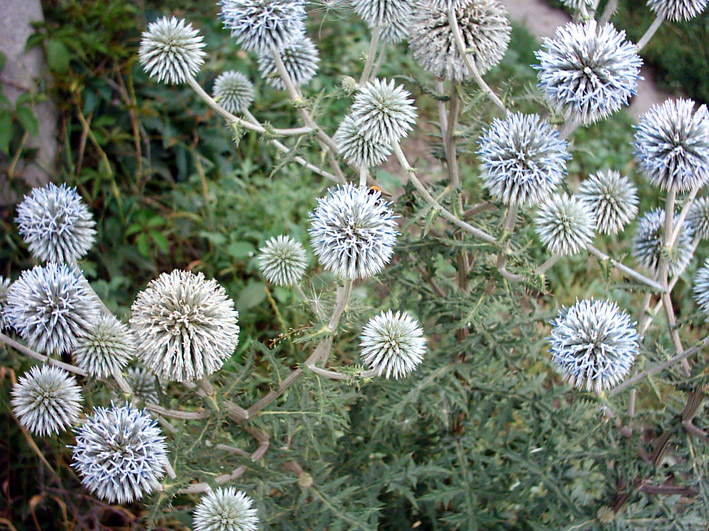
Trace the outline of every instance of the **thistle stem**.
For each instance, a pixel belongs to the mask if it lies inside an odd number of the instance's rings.
[[[359,85],[362,86],[369,81],[377,51],[377,50],[381,29],[378,25],[373,28],[370,42],[364,69],[359,80]]]
[[[604,261],[609,261],[612,266],[634,279],[645,284],[659,292],[663,292],[665,288],[658,283],[635,270],[610,257],[592,245],[587,246],[589,252]]]
[[[690,193],[686,200],[680,213],[677,221],[669,239],[668,244],[670,248],[674,246],[683,228],[684,222],[693,204],[699,190],[699,187],[695,187]]]
[[[542,264],[534,271],[538,275],[542,275],[546,273],[550,268],[560,260],[561,255],[557,254],[553,254]]]
[[[638,52],[642,50],[649,42],[660,27],[664,21],[664,17],[662,15],[658,15],[645,33],[641,38],[636,45]]]
[[[599,20],[599,26],[602,26],[608,23],[615,12],[617,8],[618,0],[609,0]]]
[[[20,352],[30,357],[57,367],[81,376],[86,376],[89,374],[86,371],[80,368],[41,354],[12,339],[4,334],[0,332],[0,341]]]

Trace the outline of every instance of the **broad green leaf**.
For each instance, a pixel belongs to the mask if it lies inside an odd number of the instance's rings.
[[[39,123],[36,116],[32,110],[24,106],[16,107],[16,115],[19,122],[23,127],[27,131],[33,136],[37,136],[38,134]]]
[[[71,53],[61,40],[54,39],[50,39],[47,44],[47,56],[49,67],[56,72],[62,73],[67,72],[71,58]]]

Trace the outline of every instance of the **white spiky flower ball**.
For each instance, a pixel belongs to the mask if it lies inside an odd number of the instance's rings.
[[[112,404],[110,408],[97,407],[81,426],[75,429],[76,437],[76,444],[73,448],[73,466],[82,478],[81,482],[92,494],[109,503],[130,503],[151,493],[160,486],[160,479],[164,476],[167,457],[167,449],[164,438],[156,422],[143,410],[139,410],[128,404],[118,407]]]
[[[558,318],[551,322],[550,350],[556,370],[573,386],[600,393],[604,390],[613,388],[626,377],[638,353],[639,339],[635,326],[626,312],[620,310],[614,302],[585,299],[568,308],[562,309]]]
[[[10,328],[10,323],[9,318],[6,314],[7,301],[7,297],[8,293],[11,283],[10,279],[5,278],[0,275],[0,332]]]
[[[320,59],[318,49],[310,38],[304,36],[292,44],[281,48],[278,52],[288,75],[295,86],[300,87],[310,82],[317,72]],[[282,90],[286,90],[286,85],[278,72],[273,53],[269,50],[259,54],[258,63],[259,72],[268,85]]]
[[[573,10],[578,11],[586,15],[588,9],[593,6],[595,0],[561,0],[561,3],[566,6]]]
[[[495,199],[507,205],[514,203],[524,206],[533,206],[547,199],[562,180],[566,172],[566,164],[570,156],[567,151],[567,142],[560,137],[559,132],[538,116],[517,113],[508,115],[505,119],[495,119],[479,141],[478,156],[481,164],[483,185]]]
[[[304,21],[306,14],[304,0],[220,0],[221,11],[220,15],[225,28],[230,30],[237,43],[241,45],[245,50],[260,53],[268,52],[274,49],[279,50],[294,43],[303,37],[304,31]]]
[[[423,360],[426,348],[426,340],[423,335],[423,330],[416,319],[406,313],[397,312],[394,314],[390,311],[380,313],[369,321],[362,330],[360,346],[362,350],[361,355],[364,364],[378,376],[384,375],[387,379],[392,377],[396,379],[406,376],[415,370]]]
[[[279,286],[291,286],[300,282],[307,267],[307,258],[306,251],[300,243],[287,235],[281,235],[270,238],[259,251],[258,261],[260,271],[269,282]]]
[[[413,9],[410,7],[408,12],[402,19],[394,20],[382,26],[380,34],[380,39],[383,43],[394,44],[400,43],[406,40],[409,34],[409,30],[413,13]]]
[[[349,163],[359,167],[363,166],[368,167],[377,166],[385,161],[392,154],[392,147],[388,144],[373,140],[366,137],[352,115],[346,115],[333,136],[333,140],[336,144],[343,158]]]
[[[394,213],[378,191],[347,185],[330,188],[327,197],[318,199],[318,206],[310,215],[312,224],[309,230],[313,250],[321,265],[326,269],[345,279],[367,278],[380,272],[391,258],[398,234]]]
[[[246,75],[238,71],[226,71],[219,75],[214,82],[213,91],[213,96],[216,102],[220,104],[225,110],[231,113],[242,113],[248,110],[255,97],[253,85]]]
[[[189,382],[209,375],[221,368],[225,360],[231,357],[238,343],[239,334],[238,313],[223,287],[214,280],[206,280],[202,273],[194,274],[187,271],[175,270],[170,273],[164,273],[149,283],[147,288],[139,293],[131,309],[130,325],[137,339],[138,355],[142,363],[157,375],[169,381]]]
[[[16,219],[20,234],[34,257],[44,262],[71,263],[84,257],[94,243],[96,232],[94,228],[95,220],[75,188],[68,188],[65,183],[57,187],[53,182],[43,187],[33,189],[18,206]]]
[[[687,220],[693,229],[694,235],[704,239],[709,239],[709,197],[701,197],[695,201],[690,210]]]
[[[115,372],[121,371],[128,363],[135,352],[135,341],[133,335],[126,325],[117,320],[113,315],[101,314],[97,321],[88,329],[85,336],[79,339],[77,347],[74,353],[74,360],[77,365],[86,371],[91,376],[98,378],[108,378]]]
[[[633,145],[635,157],[643,174],[651,184],[665,190],[674,187],[680,192],[689,191],[697,187],[705,185],[709,179],[709,112],[706,106],[702,105],[695,109],[695,103],[688,99],[668,100],[661,104],[654,106],[642,116],[637,128]]]
[[[664,245],[665,210],[658,208],[648,212],[639,219],[637,231],[632,243],[632,253],[638,263],[654,273],[658,273],[660,261],[663,255]],[[669,272],[671,276],[676,276],[682,273],[691,260],[693,253],[692,239],[693,233],[691,225],[685,220],[679,236],[671,252],[666,255],[669,260]],[[674,215],[674,225],[679,219],[679,215]]]
[[[547,101],[559,112],[564,114],[567,120],[578,120],[587,125],[601,120],[616,112],[629,103],[630,98],[636,93],[642,61],[634,44],[626,40],[624,31],[617,31],[610,23],[599,28],[595,20],[580,24],[571,23],[557,29],[554,39],[545,38],[541,49],[535,53],[540,64],[535,66],[538,71],[539,86]]]
[[[409,45],[415,60],[426,70],[438,78],[464,81],[473,78],[458,49],[448,17],[449,3],[442,1],[435,2],[420,2],[415,5],[409,38]],[[511,28],[506,9],[496,0],[459,0],[454,3],[455,17],[468,54],[480,73],[484,74],[499,63],[504,55],[510,42]]]
[[[417,113],[409,92],[404,89],[402,85],[397,86],[393,80],[388,82],[382,79],[375,79],[360,90],[355,96],[351,115],[365,138],[385,144],[395,144],[408,135],[416,121]]]
[[[385,26],[393,21],[398,21],[404,19],[411,11],[411,0],[351,0],[352,7],[356,14],[366,22],[372,28],[376,26]]]
[[[22,425],[36,435],[43,436],[61,432],[73,425],[78,421],[81,410],[81,389],[74,378],[65,370],[49,365],[31,367],[29,372],[20,377],[13,389],[11,403],[14,413]]]
[[[709,314],[709,259],[707,259],[702,267],[698,270],[695,278],[693,290],[694,294],[694,298],[701,310],[708,314]]]
[[[147,31],[143,32],[139,50],[139,59],[149,77],[157,77],[158,82],[165,82],[173,84],[183,83],[188,78],[198,73],[204,61],[205,54],[203,36],[187,21],[173,17],[162,17],[149,24]]]
[[[11,325],[32,348],[40,352],[62,354],[70,352],[76,348],[79,338],[83,337],[99,317],[98,302],[79,271],[66,265],[49,262],[46,266],[36,266],[30,270],[25,270],[17,281],[12,284],[8,292],[5,314]]]
[[[126,370],[125,379],[129,385],[135,397],[147,403],[159,404],[158,386],[155,375],[143,367],[131,367]]]
[[[535,221],[537,234],[550,253],[566,256],[573,255],[588,247],[593,241],[595,224],[595,220],[592,212],[586,203],[578,197],[564,194],[552,195],[546,202],[540,204]]]
[[[616,234],[622,231],[629,222],[638,214],[638,202],[637,189],[630,179],[613,170],[606,170],[592,175],[581,183],[578,193],[579,198],[586,202],[593,213],[596,220],[596,229],[603,234]]]
[[[647,0],[648,7],[659,16],[672,21],[678,22],[690,20],[700,14],[707,6],[707,0]]]
[[[194,531],[257,531],[259,521],[256,509],[252,508],[253,500],[242,491],[238,491],[233,487],[218,488],[202,497],[194,512]]]

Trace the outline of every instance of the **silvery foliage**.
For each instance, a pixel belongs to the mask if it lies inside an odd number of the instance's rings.
[[[691,226],[694,232],[694,235],[704,239],[709,239],[709,197],[701,197],[694,202],[687,217],[687,221]]]
[[[170,273],[164,273],[149,283],[147,288],[139,293],[131,308],[130,325],[137,339],[138,357],[145,366],[160,377],[170,381],[188,382],[205,377],[220,369],[226,359],[232,355],[238,343],[239,334],[238,313],[234,308],[234,304],[225,291],[215,280],[206,280],[202,273],[195,274],[186,271],[176,270]]]
[[[151,403],[155,404],[159,403],[158,387],[155,375],[149,371],[141,367],[131,367],[126,370],[125,377],[126,381],[129,385],[135,397],[147,403]]]
[[[50,262],[45,266],[36,266],[30,270],[25,270],[17,281],[12,284],[8,292],[5,314],[11,325],[32,348],[40,352],[62,354],[70,352],[76,348],[79,338],[84,336],[99,316],[98,302],[79,271],[71,267]]]
[[[495,199],[507,204],[516,203],[522,206],[533,206],[547,199],[563,179],[566,172],[566,164],[570,156],[567,151],[567,142],[560,137],[559,132],[538,116],[517,113],[508,115],[505,119],[495,119],[479,141],[478,156],[481,164],[483,185]]]
[[[346,115],[340,124],[333,138],[342,156],[348,163],[359,167],[363,166],[367,167],[376,166],[385,161],[392,154],[392,148],[388,143],[384,143],[367,138],[364,134],[361,127],[356,122],[352,115]]]
[[[369,320],[362,331],[360,345],[362,350],[361,357],[364,364],[379,376],[383,375],[388,379],[392,377],[396,379],[406,376],[417,368],[423,360],[426,348],[426,340],[423,336],[423,330],[416,319],[406,313],[397,312],[393,314],[390,310],[382,313]]]
[[[638,353],[639,339],[635,326],[626,312],[620,310],[615,303],[608,301],[596,301],[592,299],[585,299],[568,308],[564,308],[556,320],[551,321],[550,352],[557,371],[574,386],[598,393],[614,387],[626,377]]]
[[[577,196],[588,204],[596,220],[596,229],[603,234],[616,234],[622,231],[625,227],[638,214],[638,202],[637,189],[630,179],[613,170],[606,170],[592,175],[581,183]]]
[[[670,20],[677,22],[689,20],[695,17],[703,11],[707,5],[707,0],[647,0],[648,7],[658,15]]]
[[[61,432],[73,425],[78,421],[81,410],[81,389],[74,378],[65,370],[50,365],[32,366],[29,372],[20,377],[13,389],[11,403],[14,413],[22,425],[36,435],[43,436]]]
[[[695,109],[695,103],[689,99],[668,100],[661,104],[654,106],[642,116],[637,128],[633,145],[635,157],[643,174],[651,184],[665,190],[674,187],[680,192],[688,191],[706,184],[709,179],[709,112],[704,104]]]
[[[539,86],[544,96],[556,111],[564,114],[567,120],[578,120],[587,125],[602,120],[625,106],[636,92],[642,61],[634,44],[626,40],[624,31],[617,31],[610,23],[599,28],[595,20],[580,24],[571,23],[557,29],[554,39],[545,38],[541,49],[534,53],[541,64],[535,66],[538,71]]]
[[[658,208],[648,212],[639,219],[636,234],[632,243],[632,253],[638,263],[654,273],[658,273],[661,256],[663,256],[665,213],[663,209]],[[669,262],[669,272],[671,276],[676,276],[682,273],[692,258],[693,252],[692,238],[694,230],[686,220],[671,253],[667,255]],[[674,215],[674,225],[678,221],[679,215]]]
[[[9,318],[6,314],[7,300],[7,296],[11,283],[10,279],[7,279],[1,276],[0,277],[0,332],[10,328],[10,323]]]
[[[94,228],[95,222],[85,203],[74,188],[69,188],[64,184],[57,186],[52,182],[43,187],[33,189],[18,206],[16,220],[20,234],[34,257],[44,262],[72,263],[84,257],[94,243],[96,232]]]
[[[693,290],[694,294],[694,299],[703,312],[709,314],[709,259],[707,259],[702,267],[696,273]]]
[[[242,113],[248,110],[254,99],[254,89],[253,85],[246,75],[237,71],[226,71],[216,78],[213,88],[213,96],[216,102],[220,104],[227,112],[234,113]]]
[[[102,313],[86,332],[86,335],[80,338],[74,354],[74,360],[77,365],[86,371],[91,376],[98,378],[108,378],[115,372],[121,371],[128,363],[135,352],[135,340],[131,332],[126,325],[117,320],[114,316]]]
[[[291,286],[300,282],[307,267],[307,256],[305,250],[301,244],[289,236],[285,235],[270,238],[259,251],[258,261],[260,271],[269,282],[279,286]]]
[[[535,221],[537,234],[550,253],[565,256],[573,255],[588,247],[592,243],[594,235],[595,221],[592,211],[584,201],[578,197],[564,194],[558,194],[552,196],[539,206]]]
[[[411,12],[413,0],[351,0],[352,7],[356,14],[366,22],[370,27],[381,26],[385,26],[395,21],[403,21]]]
[[[148,30],[143,32],[139,52],[139,60],[150,77],[157,77],[158,82],[167,82],[173,84],[183,83],[188,77],[192,77],[200,70],[205,58],[203,37],[191,24],[174,16],[170,18],[162,17],[148,25]]]
[[[375,79],[364,87],[355,95],[351,114],[356,124],[365,138],[383,144],[395,144],[408,135],[416,122],[417,112],[409,93],[401,85],[397,86],[393,79],[389,82],[381,79]]]
[[[294,43],[303,37],[304,31],[304,20],[306,16],[304,0],[220,0],[221,16],[225,28],[230,30],[237,43],[241,45],[245,50],[260,53],[266,53],[274,49],[279,50]]]
[[[242,491],[238,491],[233,487],[219,488],[207,493],[196,507],[194,513],[194,531],[257,531],[259,521],[256,509],[252,508],[253,500]]]
[[[409,45],[415,60],[426,70],[438,78],[451,79],[458,81],[464,81],[472,78],[472,74],[466,66],[454,39],[448,16],[449,3],[444,1],[420,2],[415,5],[409,40]],[[504,55],[510,42],[511,29],[506,10],[497,0],[459,0],[454,3],[456,20],[461,33],[466,50],[470,50],[469,56],[482,75],[498,64]]]
[[[320,59],[318,49],[310,38],[304,36],[290,45],[282,48],[278,51],[286,71],[295,86],[299,87],[305,85],[313,78],[317,71]],[[273,53],[269,51],[265,51],[259,55],[258,62],[259,72],[268,85],[283,90],[287,88],[278,72]]]
[[[348,185],[330,188],[327,197],[318,199],[318,206],[310,215],[312,224],[309,230],[313,250],[320,263],[326,270],[346,279],[367,278],[380,272],[391,258],[398,233],[394,213],[379,192]]]
[[[128,404],[118,407],[112,404],[110,408],[97,407],[81,426],[75,429],[76,437],[76,444],[73,448],[73,466],[82,478],[81,482],[92,494],[109,503],[130,503],[151,493],[160,486],[160,480],[164,475],[167,458],[167,449],[164,438],[156,422],[143,410],[139,410]]]

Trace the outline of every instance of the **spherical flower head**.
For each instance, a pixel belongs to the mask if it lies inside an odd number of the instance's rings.
[[[393,20],[381,27],[380,39],[383,43],[392,44],[397,44],[406,40],[409,34],[409,30],[413,13],[413,11],[410,7],[409,10],[405,16],[398,20]]]
[[[111,315],[101,314],[97,321],[88,329],[85,336],[79,339],[77,347],[74,353],[74,361],[78,366],[87,371],[89,375],[98,378],[107,378],[127,365],[135,351],[135,340],[127,326]]]
[[[579,11],[583,14],[587,14],[588,12],[587,10],[594,4],[594,0],[561,0],[562,4],[575,11]]]
[[[155,404],[159,403],[158,387],[155,375],[149,371],[141,367],[131,367],[126,370],[125,378],[131,389],[135,397],[147,403],[151,403]]]
[[[362,349],[361,356],[364,364],[380,376],[384,375],[386,379],[404,377],[415,370],[422,361],[426,348],[426,340],[423,336],[423,330],[416,319],[406,313],[386,311],[369,320],[362,331],[360,345]]]
[[[478,156],[481,163],[483,184],[493,197],[507,205],[514,203],[524,206],[533,206],[547,199],[562,180],[566,172],[566,164],[570,156],[567,151],[567,142],[560,137],[559,132],[538,116],[517,113],[508,115],[505,119],[495,119],[492,125],[484,134],[479,142]]]
[[[254,88],[252,83],[243,73],[236,71],[227,71],[218,76],[214,83],[213,92],[214,99],[228,112],[233,113],[242,113],[247,111],[254,99]]]
[[[369,83],[355,95],[352,111],[352,117],[366,139],[386,144],[392,144],[397,143],[408,135],[416,121],[417,113],[409,93],[401,85],[397,86],[393,80],[389,81],[377,79]]]
[[[97,301],[80,272],[71,267],[50,262],[45,266],[36,266],[31,270],[24,271],[18,280],[11,285],[7,297],[7,306],[5,313],[11,325],[32,348],[40,352],[63,354],[72,351],[77,345],[79,338],[84,336],[99,317],[99,310]]]
[[[639,339],[635,326],[628,315],[612,302],[587,299],[579,302],[567,309],[563,309],[557,319],[551,322],[552,330],[549,339],[552,358],[558,372],[574,386],[598,393],[614,387],[626,377],[638,353]]]
[[[155,420],[146,413],[127,404],[121,407],[113,405],[109,408],[98,407],[76,431],[76,444],[73,448],[73,466],[82,478],[82,483],[89,491],[108,503],[129,503],[140,499],[160,486],[160,480],[164,475],[167,452],[165,440]]]
[[[279,50],[294,43],[302,38],[304,32],[305,4],[304,0],[220,0],[221,16],[225,28],[230,30],[232,35],[245,50],[260,53],[269,52],[273,49]]]
[[[536,231],[542,242],[546,246],[550,253],[566,256],[573,255],[586,248],[591,244],[594,236],[595,220],[591,210],[584,201],[577,197],[564,194],[551,196],[548,200],[540,205],[536,219]]]
[[[289,236],[281,235],[269,239],[261,249],[258,258],[260,271],[269,282],[279,286],[291,286],[301,281],[307,266],[307,258],[305,250],[301,244]]]
[[[643,174],[651,184],[665,190],[674,187],[680,192],[688,191],[696,187],[705,185],[709,179],[709,112],[704,104],[695,109],[694,101],[686,99],[666,100],[663,104],[654,106],[643,115],[638,125],[633,145],[635,157]]]
[[[326,269],[345,279],[367,278],[380,272],[391,259],[398,232],[394,214],[379,192],[350,185],[345,185],[330,189],[327,197],[318,199],[318,206],[310,216],[312,225],[309,231],[314,252],[322,266]]]
[[[139,59],[149,77],[157,77],[158,82],[166,82],[172,84],[179,84],[198,73],[204,61],[205,54],[203,38],[195,28],[188,22],[174,17],[162,17],[148,25],[148,30],[143,32],[139,52]]]
[[[455,41],[448,17],[449,3],[444,1],[416,3],[409,38],[409,45],[415,60],[426,70],[438,78],[464,81],[472,78],[472,74],[467,67]],[[470,51],[469,56],[482,75],[500,62],[505,53],[510,41],[511,29],[506,10],[497,0],[459,0],[454,3],[456,20],[466,49]]]
[[[632,253],[638,263],[648,269],[654,274],[658,272],[661,259],[664,253],[664,235],[665,211],[659,208],[648,212],[638,221],[637,231],[632,243]],[[693,252],[692,240],[693,230],[690,224],[685,221],[681,232],[671,252],[665,256],[669,261],[669,272],[671,276],[676,276],[682,273],[692,258]],[[673,226],[676,226],[679,216],[675,214]]]
[[[373,140],[365,137],[360,126],[356,122],[352,115],[346,115],[337,130],[333,138],[341,154],[348,163],[359,167],[363,166],[368,167],[376,166],[382,163],[391,155],[392,151],[390,144]]]
[[[50,182],[47,186],[33,189],[31,193],[25,197],[18,207],[16,220],[21,235],[34,257],[44,262],[71,263],[84,257],[94,243],[96,232],[94,228],[95,222],[85,203],[74,188],[69,188],[63,183],[60,187]]]
[[[648,7],[659,16],[672,21],[678,22],[690,20],[700,14],[707,7],[707,0],[647,0]]]
[[[259,521],[256,509],[252,508],[253,500],[242,491],[238,491],[233,487],[219,488],[206,494],[194,510],[194,531],[257,531]]]
[[[637,215],[638,209],[637,189],[630,179],[615,171],[610,170],[596,173],[581,183],[578,193],[579,198],[586,202],[596,219],[596,229],[603,234],[616,234],[624,229],[627,224]]]
[[[31,367],[29,374],[24,374],[13,388],[11,404],[14,413],[22,425],[36,435],[43,436],[61,432],[77,422],[81,411],[81,390],[75,379],[65,370],[49,365]]]
[[[582,24],[570,23],[556,30],[555,39],[545,38],[541,49],[535,53],[541,65],[535,66],[538,70],[539,85],[545,97],[556,110],[564,114],[567,120],[576,119],[588,125],[603,119],[621,109],[636,92],[642,61],[634,44],[626,40],[624,31],[617,31],[610,23],[599,28],[595,20]]]
[[[702,267],[697,272],[695,279],[694,288],[693,288],[695,300],[703,312],[709,314],[709,259],[707,259]]]
[[[278,51],[286,71],[294,85],[299,87],[308,83],[316,74],[320,60],[318,49],[310,38],[304,36],[292,44],[282,48]],[[278,89],[285,90],[286,86],[278,72],[273,53],[269,50],[259,54],[258,66],[261,76],[265,79],[267,84]]]
[[[7,297],[11,282],[10,280],[0,276],[0,332],[10,328],[10,323],[9,318],[6,314],[7,301]]]
[[[214,280],[207,281],[202,273],[195,274],[186,271],[176,270],[170,273],[164,273],[149,283],[147,288],[139,293],[131,309],[130,325],[137,339],[138,354],[143,364],[157,375],[169,381],[189,382],[209,375],[220,369],[224,361],[232,355],[238,343],[238,313],[223,287]]]
[[[411,2],[406,0],[351,0],[352,7],[356,14],[366,22],[371,27],[380,26],[384,26],[392,22],[401,20],[411,13]]]
[[[688,223],[692,228],[695,235],[703,239],[709,239],[709,197],[701,197],[695,201],[691,208],[687,218]]]

